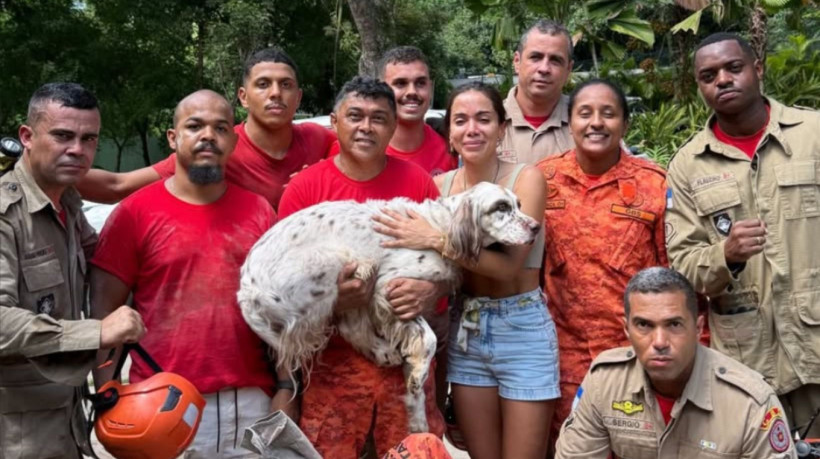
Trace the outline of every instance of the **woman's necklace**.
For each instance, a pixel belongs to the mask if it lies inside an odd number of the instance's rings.
[[[496,164],[497,166],[494,177],[492,181],[493,184],[495,184],[497,180],[500,169],[500,161],[496,159]],[[463,173],[462,177],[463,187],[463,191],[467,191],[466,172],[466,166],[465,166],[462,171]]]

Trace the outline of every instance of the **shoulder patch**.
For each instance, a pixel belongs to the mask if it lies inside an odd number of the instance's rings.
[[[593,362],[590,367],[590,371],[593,371],[596,367],[610,364],[623,363],[636,359],[636,355],[634,351],[631,347],[622,347],[620,348],[611,349],[601,353]]]
[[[5,214],[10,205],[18,201],[22,198],[23,194],[22,188],[20,184],[14,181],[5,181],[0,183],[0,214]]]
[[[728,357],[716,359],[715,364],[715,376],[720,380],[725,382],[746,393],[750,396],[760,405],[766,404],[770,398],[774,393],[770,386],[766,383],[760,374],[744,366]]]

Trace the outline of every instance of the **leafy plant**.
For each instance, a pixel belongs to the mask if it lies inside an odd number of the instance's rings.
[[[638,113],[632,117],[625,141],[629,145],[648,155],[652,160],[664,167],[666,166],[673,155],[691,136],[703,127],[710,112],[702,102],[698,101],[681,105],[667,102],[661,104],[657,110]]]
[[[787,43],[778,47],[776,51],[768,56],[764,79],[767,94],[787,105],[802,105],[817,109],[820,104],[820,38],[809,39],[802,35],[789,36]]]

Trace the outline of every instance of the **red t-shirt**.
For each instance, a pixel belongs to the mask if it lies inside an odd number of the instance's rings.
[[[655,396],[659,406],[661,413],[666,424],[668,425],[671,419],[671,413],[676,399],[668,398],[656,393]]]
[[[276,209],[284,188],[293,173],[298,172],[306,165],[311,165],[326,157],[337,136],[332,131],[314,123],[306,123],[294,124],[292,142],[283,160],[274,159],[253,143],[246,133],[243,123],[234,128],[239,138],[233,153],[226,166],[225,174],[226,180],[264,197]],[[174,174],[176,161],[175,153],[166,159],[154,165],[154,170],[164,179]]]
[[[386,150],[387,155],[401,159],[418,165],[432,176],[438,175],[456,168],[458,164],[457,158],[450,154],[447,143],[433,128],[426,124],[424,126],[424,139],[422,143],[416,150],[409,152],[404,152],[388,146]],[[337,140],[331,147],[328,157],[332,157],[339,153],[339,144]]]
[[[715,122],[712,128],[715,136],[720,142],[733,146],[746,154],[751,160],[754,156],[759,142],[766,130],[769,121],[767,116],[767,122],[755,133],[750,136],[740,137],[734,137],[727,134],[721,129],[719,123]],[[767,112],[770,112],[770,107],[766,104]]]
[[[397,197],[405,197],[418,202],[429,198],[434,199],[440,195],[430,175],[418,166],[408,162],[388,157],[385,169],[373,179],[366,181],[356,181],[345,176],[336,166],[332,158],[312,166],[296,176],[286,189],[280,202],[279,215],[282,220],[297,211],[325,201],[353,200],[360,202],[370,199],[388,200]]]
[[[251,247],[275,222],[275,212],[262,197],[231,184],[220,199],[210,205],[193,205],[175,198],[166,188],[164,179],[142,189],[123,201],[110,216],[102,231],[92,263],[122,280],[133,292],[134,304],[145,322],[147,333],[140,343],[164,370],[177,373],[188,379],[203,393],[211,393],[227,387],[259,387],[271,394],[275,379],[269,369],[266,348],[242,317],[236,298],[239,287],[240,269]],[[136,357],[130,371],[131,381],[142,381],[154,372],[140,359]]]

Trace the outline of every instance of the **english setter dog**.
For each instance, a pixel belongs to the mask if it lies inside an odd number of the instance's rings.
[[[371,218],[386,208],[403,214],[410,209],[422,216],[434,227],[447,235],[448,246],[445,251],[456,259],[477,260],[480,249],[495,243],[518,245],[533,243],[541,224],[519,211],[517,197],[508,189],[489,183],[481,183],[466,192],[446,198],[415,203],[406,198],[358,203],[351,201],[326,202],[299,211],[273,226],[252,248],[242,268],[238,299],[245,321],[275,351],[277,369],[297,370],[310,368],[312,356],[327,345],[332,325],[358,351],[380,366],[395,366],[403,363],[407,390],[405,400],[411,432],[427,432],[423,386],[436,346],[436,336],[422,317],[407,321],[397,320],[386,297],[385,286],[393,278],[410,278],[458,284],[460,267],[433,250],[415,250],[383,247],[379,244],[390,237],[373,231]],[[337,296],[337,277],[347,262],[355,262],[359,265],[354,276],[365,280],[377,275],[373,298],[369,306],[342,313],[333,324],[333,309]]]

